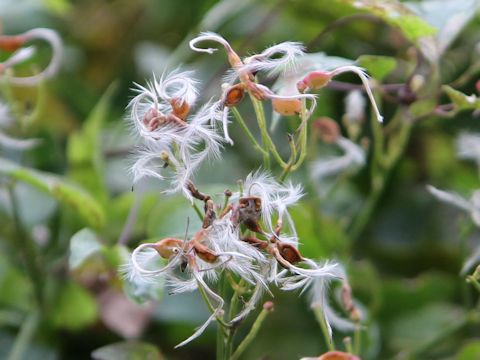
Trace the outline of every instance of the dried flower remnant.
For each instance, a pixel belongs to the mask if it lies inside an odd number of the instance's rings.
[[[199,336],[212,321],[218,321],[225,301],[221,296],[212,290],[211,285],[216,283],[222,273],[227,272],[249,285],[252,289],[249,296],[245,294],[243,298],[245,302],[242,309],[230,319],[230,324],[236,324],[251,312],[260,301],[264,293],[269,291],[269,285],[276,285],[285,290],[307,289],[319,278],[326,282],[330,279],[342,277],[337,264],[333,263],[320,264],[303,256],[298,248],[298,240],[293,221],[288,213],[288,208],[301,198],[301,187],[290,184],[282,185],[277,182],[267,173],[257,171],[249,175],[243,184],[243,192],[229,193],[228,202],[224,209],[214,204],[211,197],[201,192],[190,182],[188,188],[193,198],[203,201],[205,205],[203,228],[199,230],[187,242],[174,238],[167,238],[154,243],[141,244],[133,251],[130,263],[124,267],[123,272],[130,281],[142,284],[154,281],[158,278],[164,279],[171,293],[180,293],[197,289],[214,303],[212,314],[202,326],[189,338],[179,345],[183,345]],[[160,258],[168,262],[160,267],[154,260]],[[282,232],[284,218],[288,224],[287,233]],[[270,230],[274,221],[276,225],[274,231]],[[255,235],[248,235],[249,230]],[[243,226],[248,230],[245,234]]]
[[[191,71],[175,71],[158,79],[154,76],[153,80],[144,87],[138,84],[135,90],[138,94],[133,98],[129,105],[130,111],[129,119],[136,134],[143,144],[137,152],[137,158],[132,168],[135,182],[144,177],[153,177],[162,180],[168,180],[171,185],[164,191],[168,193],[182,191],[185,196],[192,200],[191,195],[187,188],[190,180],[196,170],[203,161],[210,159],[218,158],[222,147],[222,139],[215,131],[215,104],[208,102],[201,107],[194,115],[190,115],[190,110],[196,103],[198,91],[197,87],[198,83],[194,78]]]
[[[226,39],[217,34],[209,32],[201,33],[201,34],[190,42],[191,50],[212,54],[218,49],[212,48],[201,48],[197,46],[198,43],[206,41],[217,42],[225,48],[231,68],[231,72],[227,75],[225,88],[222,96],[220,100],[220,104],[223,109],[222,114],[222,121],[226,140],[233,145],[233,143],[228,134],[228,116],[229,108],[239,104],[247,91],[252,97],[262,101],[267,99],[272,101],[274,110],[286,116],[300,114],[302,107],[301,99],[309,99],[312,103],[308,113],[311,114],[316,105],[315,95],[305,94],[282,95],[276,94],[266,86],[257,82],[255,76],[260,72],[267,72],[270,76],[275,75],[285,70],[294,65],[296,58],[303,55],[303,45],[293,42],[286,42],[278,44],[266,49],[262,53],[253,55],[242,59],[233,49]],[[279,57],[275,58],[276,55],[280,55]]]
[[[47,42],[52,48],[52,55],[49,64],[39,73],[35,75],[22,77],[12,76],[8,76],[8,82],[16,85],[31,86],[38,84],[42,80],[54,76],[59,70],[63,49],[61,40],[56,31],[45,28],[36,28],[17,35],[0,35],[0,49],[8,51],[16,51],[6,60],[0,64],[0,76],[2,76],[6,69],[10,68],[31,58],[34,54],[34,47],[22,47],[28,42],[35,40],[42,40]]]
[[[324,87],[331,81],[333,77],[337,76],[343,73],[352,72],[359,76],[364,86],[373,108],[376,117],[379,122],[383,122],[383,117],[380,113],[371,89],[368,77],[364,70],[358,66],[346,65],[337,68],[331,71],[323,71],[319,70],[310,72],[297,83],[297,87],[300,93],[304,93],[310,90],[316,90]]]

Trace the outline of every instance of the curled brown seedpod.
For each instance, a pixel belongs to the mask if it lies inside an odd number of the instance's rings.
[[[209,263],[213,263],[218,259],[218,255],[217,255],[210,249],[206,246],[197,242],[193,243],[193,247],[197,256],[204,261]]]
[[[313,127],[316,133],[323,142],[327,144],[331,144],[336,142],[341,135],[339,126],[333,119],[326,117],[321,117],[313,122]]]
[[[296,115],[300,113],[302,108],[302,102],[298,99],[272,99],[272,106],[274,111],[284,116],[291,116]]]
[[[255,232],[262,233],[262,231],[259,222],[261,215],[262,205],[261,198],[254,196],[247,196],[239,199],[236,217],[238,222],[243,224],[249,229]]]
[[[243,237],[241,240],[250,244],[260,249],[264,249],[267,248],[268,244],[267,242],[259,239],[253,236],[246,236],[248,237]]]
[[[188,115],[190,110],[190,106],[189,105],[186,101],[182,101],[179,99],[171,99],[170,102],[172,109],[173,114],[182,120],[185,120]]]
[[[280,242],[277,242],[277,246],[280,254],[282,258],[289,262],[290,264],[294,264],[299,262],[303,259],[299,251],[293,245]]]
[[[249,196],[247,197],[243,197],[239,199],[239,207],[238,205],[239,219],[238,217],[239,222],[244,222],[249,220],[252,221],[258,221],[261,216],[261,207],[262,205],[261,198],[254,196]]]
[[[179,252],[182,249],[183,245],[183,241],[179,239],[173,238],[166,238],[159,241],[152,246],[158,253],[162,258],[168,259]]]
[[[232,86],[227,89],[224,101],[224,105],[228,107],[233,107],[239,104],[243,99],[245,91],[244,89],[244,85],[240,83]]]

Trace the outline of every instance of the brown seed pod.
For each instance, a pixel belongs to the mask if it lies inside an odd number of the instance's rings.
[[[302,102],[298,99],[272,99],[272,106],[274,111],[284,116],[291,116],[299,114],[301,111],[302,106]]]
[[[267,242],[259,239],[253,236],[248,236],[241,239],[241,240],[250,244],[260,249],[264,249],[267,248],[268,244]]]
[[[213,263],[218,259],[218,255],[217,255],[211,250],[206,246],[197,242],[196,241],[193,245],[195,252],[198,257],[204,261],[209,263]]]
[[[280,242],[277,242],[277,246],[280,254],[282,258],[289,262],[290,264],[294,264],[299,262],[303,259],[299,251],[293,245]]]
[[[165,238],[154,244],[153,247],[159,254],[162,258],[168,259],[179,252],[183,247],[183,241],[179,239],[173,238]]]
[[[182,120],[185,120],[189,113],[190,109],[190,107],[188,103],[175,98],[170,100],[170,103],[172,107],[172,111],[174,115]]]
[[[233,107],[239,104],[243,99],[245,91],[244,89],[244,85],[240,83],[234,85],[229,88],[228,89],[225,96],[224,105],[228,107]]]

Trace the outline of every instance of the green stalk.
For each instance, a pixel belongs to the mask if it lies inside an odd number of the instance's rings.
[[[256,115],[259,128],[261,133],[263,145],[268,148],[279,165],[284,168],[288,165],[281,157],[277,150],[275,145],[268,132],[264,110],[262,103],[260,101],[250,94],[250,98],[253,105],[254,109]],[[271,168],[270,167],[270,158],[268,154],[268,158],[264,156],[264,164],[267,169]]]
[[[299,137],[300,137],[299,154],[298,161],[292,167],[292,171],[296,171],[303,163],[307,155],[308,131],[307,120],[308,122],[305,98],[302,103],[301,118],[301,125]]]
[[[413,124],[413,120],[403,122],[398,137],[394,139],[392,139],[386,155],[384,155],[383,144],[383,133],[378,131],[379,124],[372,117],[374,137],[374,142],[373,155],[371,169],[371,190],[362,208],[352,222],[349,228],[349,237],[354,241],[359,237],[367,225],[373,213],[386,185],[386,181],[395,166],[405,151],[407,145],[409,140],[411,131]],[[394,118],[401,116],[401,111],[398,110]]]
[[[335,347],[332,341],[331,340],[326,321],[323,312],[319,309],[314,309],[314,314],[320,326],[328,351],[335,351]]]
[[[240,113],[239,112],[235,107],[232,107],[231,110],[234,115],[234,116],[237,121],[241,126],[243,130],[254,147],[254,148],[262,154],[262,156],[268,156],[268,151],[264,150],[255,138],[254,136],[249,129]]]
[[[32,340],[34,334],[38,326],[40,318],[38,311],[34,311],[29,314],[23,323],[12,347],[8,356],[7,360],[21,360],[25,358],[25,353],[28,349]]]
[[[8,186],[8,192],[9,198],[12,208],[12,212],[13,220],[16,232],[18,245],[22,256],[25,268],[33,287],[35,299],[39,308],[43,308],[43,287],[42,272],[38,264],[38,258],[35,244],[28,238],[23,229],[18,209],[18,204],[14,193],[13,184]]]
[[[355,328],[354,335],[354,354],[360,356],[361,346],[362,338],[361,329],[361,325],[359,324],[357,324]]]
[[[196,203],[194,203],[193,201],[192,206],[200,220],[201,221],[205,220],[204,219],[204,214],[203,216],[202,212]]]
[[[271,311],[263,308],[253,324],[249,332],[239,345],[229,360],[237,360],[255,338],[262,325],[264,321],[267,316]]]
[[[283,182],[286,178],[291,170],[296,160],[297,156],[296,144],[295,143],[293,137],[290,137],[289,140],[290,149],[291,153],[290,159],[288,163],[286,168],[283,171],[280,177],[280,182]]]

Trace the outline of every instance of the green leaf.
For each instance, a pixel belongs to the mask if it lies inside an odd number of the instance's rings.
[[[449,304],[443,303],[434,303],[421,308],[417,308],[413,311],[401,317],[396,319],[392,327],[392,332],[389,337],[393,348],[398,351],[405,351],[412,352],[420,350],[435,342],[446,334],[458,329],[464,322],[465,315],[460,309]]]
[[[480,109],[480,100],[477,96],[473,95],[468,96],[465,94],[447,85],[442,86],[443,91],[447,94],[454,105],[454,112],[465,110],[476,110]]]
[[[183,197],[178,195],[170,197],[163,195],[162,194],[156,206],[151,211],[147,223],[147,236],[151,238],[177,237],[184,238],[188,222],[189,232],[196,231],[201,228],[201,222],[189,203]]]
[[[95,228],[99,228],[104,224],[105,216],[102,206],[88,193],[77,185],[69,182],[68,180],[60,176],[24,167],[2,158],[0,158],[0,174],[5,175],[13,179],[24,182],[40,190],[50,194],[59,201],[70,206],[91,226]]]
[[[429,24],[403,4],[396,0],[385,1],[365,0],[343,0],[341,1],[346,2],[357,8],[365,10],[379,17],[389,24],[398,28],[404,35],[408,39],[414,43],[419,45],[419,40],[423,37],[427,37],[436,33],[436,29]]]
[[[301,203],[291,209],[290,212],[296,226],[297,232],[299,237],[300,245],[299,249],[304,256],[318,259],[323,258],[327,258],[333,254],[343,253],[347,245],[347,240],[343,231],[337,222],[327,218],[319,216],[317,212],[304,203]]]
[[[84,228],[73,235],[70,241],[69,266],[70,270],[74,270],[81,266],[90,256],[98,252],[102,249],[102,245],[99,240],[95,232],[88,228]]]
[[[160,360],[165,359],[157,348],[151,344],[143,342],[121,342],[102,347],[92,352],[92,358],[95,360]]]
[[[428,99],[423,99],[417,101],[410,105],[409,110],[412,116],[414,117],[418,117],[427,115],[432,113],[436,106],[437,105],[436,100]]]
[[[101,131],[105,120],[110,112],[110,103],[116,87],[113,83],[106,91],[100,99],[85,121],[81,130],[70,135],[67,147],[67,157],[70,165],[69,176],[73,179],[80,183],[104,202],[107,200],[108,195],[104,180],[103,167],[104,169],[101,139]]]
[[[480,6],[478,0],[424,0],[421,2],[408,2],[405,4],[426,21],[438,30],[436,37],[437,56],[440,56],[453,42],[458,35],[475,16],[476,12]]]
[[[391,57],[384,56],[362,55],[357,60],[359,66],[366,69],[371,76],[381,82],[390,72],[394,70],[397,64],[396,59]]]
[[[463,346],[459,351],[455,357],[455,360],[471,360],[480,359],[480,342],[473,342]]]
[[[70,330],[79,330],[94,323],[97,319],[98,313],[96,302],[92,295],[82,287],[73,282],[69,282],[61,291],[54,307],[53,306],[52,320],[53,324],[58,327]]]

